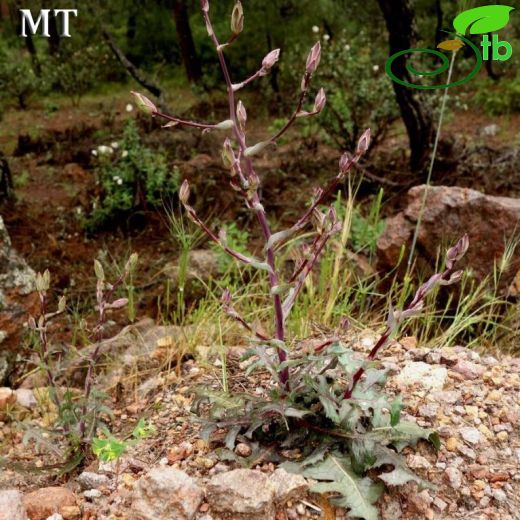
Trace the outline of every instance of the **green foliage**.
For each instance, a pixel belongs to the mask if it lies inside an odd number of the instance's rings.
[[[97,155],[98,166],[97,171],[102,194],[94,204],[94,208],[86,224],[88,230],[93,231],[110,223],[118,222],[134,213],[149,206],[156,207],[162,205],[163,201],[170,199],[177,193],[179,186],[179,175],[177,170],[169,171],[165,156],[145,146],[141,141],[137,127],[134,120],[129,120],[124,129],[122,141],[115,146],[101,146],[92,152]]]
[[[75,106],[79,104],[81,98],[107,77],[115,67],[114,58],[105,45],[101,44],[95,44],[85,45],[83,41],[73,42],[64,41],[60,46],[59,51],[56,55],[48,57],[42,66],[47,82],[56,90],[63,93],[70,98]]]
[[[144,418],[141,418],[135,427],[131,434],[131,438],[122,440],[118,439],[112,435],[108,429],[104,428],[102,429],[104,436],[103,438],[97,437],[93,438],[91,446],[92,451],[97,458],[103,462],[110,462],[119,459],[126,451],[129,447],[146,438],[153,434],[156,430],[154,425],[150,422],[146,422]]]
[[[235,221],[228,223],[222,223],[219,227],[224,230],[227,238],[227,243],[230,248],[242,254],[248,255],[248,251],[247,246],[249,238],[249,234],[247,230],[239,228]],[[228,255],[218,244],[212,243],[211,248],[216,252],[219,271],[224,273],[232,267],[236,265],[236,260]]]
[[[392,87],[391,81],[385,73],[384,69],[385,53],[375,47],[362,29],[356,36],[350,36],[345,30],[329,39],[322,35],[322,56],[315,84],[324,88],[327,94],[327,104],[319,121],[319,126],[313,119],[305,119],[300,122],[305,127],[311,125],[307,132],[318,137],[322,131],[335,145],[344,150],[355,149],[358,140],[366,128],[370,128],[372,133],[372,146],[376,145],[385,135],[386,131],[399,114]],[[300,46],[296,45],[281,64],[282,70],[286,63],[291,67],[296,57],[302,54]],[[285,69],[286,75],[290,76],[290,84],[297,84],[298,78],[291,74],[291,69]]]
[[[0,47],[0,101],[6,104],[10,104],[17,103],[18,107],[22,109],[27,108],[30,98],[39,91],[45,90],[46,84],[44,80],[36,75],[30,60],[19,51],[17,49],[9,50],[5,47]]]
[[[474,99],[474,106],[484,110],[488,114],[492,116],[507,115],[520,110],[520,77],[518,74],[511,78],[505,78],[497,84],[490,79],[486,79],[478,82],[478,89]]]
[[[276,443],[284,450],[299,449],[299,459],[283,463],[286,470],[299,473],[319,481],[312,490],[319,493],[333,492],[339,495],[335,503],[350,510],[350,515],[370,520],[378,517],[374,505],[382,490],[381,480],[390,485],[399,485],[413,480],[422,488],[431,486],[408,469],[400,453],[405,446],[414,445],[421,439],[428,441],[435,447],[439,448],[439,437],[433,430],[419,427],[416,423],[401,420],[402,401],[400,396],[391,399],[384,391],[388,371],[377,362],[369,361],[340,342],[309,352],[289,352],[288,360],[280,364],[271,344],[261,344],[247,352],[244,358],[252,361],[245,375],[257,370],[268,371],[275,379],[284,367],[291,367],[289,383],[290,392],[285,395],[274,389],[264,398],[247,394],[208,393],[207,388],[201,389],[195,404],[197,412],[202,404],[210,403],[209,415],[203,419],[202,435],[207,440],[215,429],[227,428],[224,455],[233,449],[236,438],[241,433],[255,442]],[[365,370],[365,376],[355,388],[351,398],[346,398],[345,394],[360,366]],[[376,469],[378,475],[376,480],[372,471],[368,477],[367,471]]]

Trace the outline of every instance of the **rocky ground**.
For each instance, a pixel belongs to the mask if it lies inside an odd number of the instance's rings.
[[[130,448],[117,463],[93,462],[80,473],[52,479],[34,474],[22,475],[7,466],[0,479],[0,518],[5,520],[88,519],[182,520],[267,519],[280,520],[304,518],[348,519],[348,512],[332,508],[326,498],[308,492],[308,484],[303,477],[290,475],[270,462],[269,449],[262,450],[240,438],[233,457],[221,457],[218,437],[209,446],[199,438],[198,428],[190,416],[194,385],[219,386],[220,360],[199,358],[184,362],[181,374],[170,373],[156,374],[140,384],[134,399],[114,406],[117,419],[114,430],[126,431],[143,415],[149,417],[157,429],[153,435]],[[520,409],[518,397],[520,388],[520,359],[503,356],[492,357],[462,348],[431,350],[418,347],[411,336],[391,346],[384,355],[384,361],[394,373],[389,382],[390,391],[403,393],[406,405],[405,414],[422,425],[435,427],[443,438],[440,452],[423,443],[405,451],[409,466],[437,487],[433,490],[417,491],[415,484],[387,490],[379,503],[382,519],[455,519],[460,518],[504,520],[520,518]],[[2,453],[11,463],[32,460],[36,466],[47,463],[44,453],[22,446],[20,433],[13,434],[13,410],[25,411],[25,421],[43,421],[38,390],[27,389],[1,389],[0,396]],[[230,387],[254,388],[259,379],[244,377],[237,355],[241,349],[231,348],[229,356]],[[148,322],[150,329],[144,336],[152,353],[165,347],[164,336],[172,333],[172,329],[155,327]],[[358,350],[368,350],[373,338],[367,333],[355,339]]]

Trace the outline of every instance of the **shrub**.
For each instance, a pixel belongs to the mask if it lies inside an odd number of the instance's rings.
[[[313,491],[338,493],[337,503],[351,510],[353,516],[375,519],[377,514],[374,504],[381,492],[381,486],[367,476],[368,469],[394,467],[391,471],[381,474],[379,478],[392,484],[414,481],[421,486],[429,485],[409,471],[398,452],[405,446],[423,438],[438,446],[438,436],[431,430],[422,429],[416,424],[400,420],[401,402],[382,393],[387,373],[375,360],[404,320],[419,313],[423,308],[426,296],[437,286],[455,283],[461,278],[461,272],[455,270],[456,263],[466,252],[468,242],[466,236],[447,252],[444,272],[437,273],[421,286],[410,303],[401,310],[390,309],[386,327],[365,360],[335,337],[307,350],[290,350],[286,330],[286,321],[328,241],[341,227],[333,204],[324,213],[318,208],[329,198],[370,146],[370,130],[365,131],[358,142],[353,156],[346,152],[340,159],[338,172],[325,187],[316,189],[308,208],[291,228],[274,233],[261,200],[260,181],[254,166],[254,157],[277,142],[297,119],[313,117],[321,113],[327,100],[324,90],[319,90],[312,108],[307,109],[306,102],[311,79],[320,63],[321,47],[317,42],[308,55],[296,109],[279,131],[265,141],[254,144],[247,143],[247,112],[243,103],[236,98],[236,93],[252,81],[267,74],[279,59],[279,50],[272,51],[265,57],[259,70],[243,82],[232,83],[224,51],[242,32],[244,21],[242,6],[237,0],[231,19],[231,37],[222,45],[215,32],[209,14],[209,0],[201,0],[203,16],[208,33],[214,44],[226,83],[230,111],[228,120],[216,124],[188,121],[160,112],[151,100],[140,94],[134,93],[141,109],[155,117],[206,131],[229,130],[233,136],[224,141],[222,158],[230,173],[230,184],[243,198],[247,207],[258,221],[264,243],[263,258],[256,258],[232,248],[224,231],[214,232],[199,216],[189,203],[190,187],[185,180],[178,194],[190,219],[230,256],[253,269],[265,272],[269,282],[275,330],[271,333],[258,330],[244,319],[234,306],[229,289],[223,292],[222,301],[225,312],[251,333],[252,348],[246,354],[252,361],[247,374],[259,369],[269,373],[274,383],[264,391],[239,394],[201,390],[196,409],[203,416],[203,435],[208,441],[213,430],[224,429],[228,431],[225,443],[230,457],[238,434],[279,445],[281,458],[285,449],[298,448],[298,460],[285,465],[291,471],[298,471],[318,481]],[[314,236],[304,249],[292,275],[285,282],[281,278],[281,267],[276,261],[286,242],[309,226],[314,222]]]
[[[30,59],[26,57],[19,51],[8,51],[4,48],[0,48],[0,98],[6,103],[10,103],[15,99],[20,109],[27,109],[30,98],[39,91],[45,90],[45,82],[35,74]]]
[[[398,109],[390,80],[384,70],[384,55],[377,53],[369,39],[362,31],[354,37],[350,37],[344,31],[333,38],[323,40],[321,66],[316,78],[329,94],[321,123],[321,131],[337,146],[344,149],[353,149],[365,128],[370,127],[372,134],[372,147],[382,140],[391,124],[399,115]],[[297,63],[295,53],[300,54],[297,46],[289,53],[288,63]],[[295,79],[290,68],[285,75]],[[313,120],[306,120],[305,125],[314,126]],[[312,133],[317,133],[315,127]]]
[[[92,231],[105,226],[109,223],[119,222],[133,213],[148,207],[157,207],[165,201],[174,197],[178,190],[179,178],[177,170],[169,171],[165,157],[145,146],[141,141],[137,127],[133,120],[129,120],[125,126],[121,143],[114,143],[110,146],[103,145],[92,151],[98,163],[97,173],[102,195],[94,203],[94,208],[86,224],[88,230]]]

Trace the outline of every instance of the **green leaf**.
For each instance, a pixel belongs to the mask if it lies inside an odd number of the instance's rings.
[[[311,492],[324,493],[332,492],[338,493],[342,496],[333,500],[335,504],[349,509],[349,516],[370,520],[378,520],[378,510],[374,505],[379,498],[383,490],[383,485],[374,483],[369,477],[360,478],[352,469],[350,460],[338,453],[334,453],[318,464],[303,471],[303,475],[321,482],[311,487]]]
[[[436,447],[440,444],[435,430],[421,427],[415,423],[407,421],[402,421],[394,427],[388,432],[388,437],[398,450],[399,451],[406,446],[411,445],[415,445],[419,439],[423,439],[429,441]]]
[[[399,423],[400,419],[401,412],[404,406],[401,395],[400,395],[391,403],[390,412],[390,423],[393,428]]]
[[[469,26],[470,30],[470,34],[483,34],[497,31],[506,26],[509,21],[509,14],[514,8],[509,6],[501,5],[488,5],[467,10],[458,15],[454,20],[453,25],[456,31],[464,36]]]
[[[388,485],[396,486],[399,485],[403,485],[411,481],[416,482],[420,490],[425,489],[433,489],[435,486],[414,474],[406,465],[404,458],[390,449],[382,446],[377,446],[374,451],[376,461],[373,465],[373,467],[379,467],[385,465],[391,465],[395,468],[391,471],[378,476]]]

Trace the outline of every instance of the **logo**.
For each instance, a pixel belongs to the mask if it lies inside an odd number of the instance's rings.
[[[28,9],[20,9],[21,17],[21,32],[20,36],[27,38],[28,34],[33,35],[37,34],[40,23],[42,26],[41,35],[48,38],[50,37],[49,28],[49,17],[51,10],[49,9],[41,9],[39,15],[35,21],[30,10]],[[71,37],[69,30],[69,19],[71,14],[76,17],[78,14],[78,9],[54,9],[53,12],[54,17],[58,19],[61,14],[62,21],[61,26],[62,28],[61,37]]]
[[[509,6],[501,5],[489,5],[466,10],[458,15],[454,20],[453,24],[455,31],[445,31],[453,38],[439,43],[438,48],[447,51],[455,52],[466,45],[473,51],[476,60],[474,68],[463,78],[448,84],[436,85],[425,85],[415,84],[397,77],[391,70],[395,60],[405,55],[413,53],[425,53],[435,56],[441,60],[440,66],[435,70],[430,72],[417,70],[410,62],[405,65],[406,69],[411,75],[431,77],[444,73],[450,66],[450,61],[445,53],[437,50],[423,48],[402,50],[389,57],[385,64],[385,70],[388,76],[395,82],[404,86],[419,89],[438,89],[454,87],[470,81],[479,71],[484,60],[506,61],[512,57],[512,47],[509,42],[499,40],[498,34],[492,34],[491,40],[488,33],[494,33],[507,25],[509,21],[509,14],[514,8]],[[469,35],[484,35],[481,43],[482,51],[465,35],[469,28]]]

